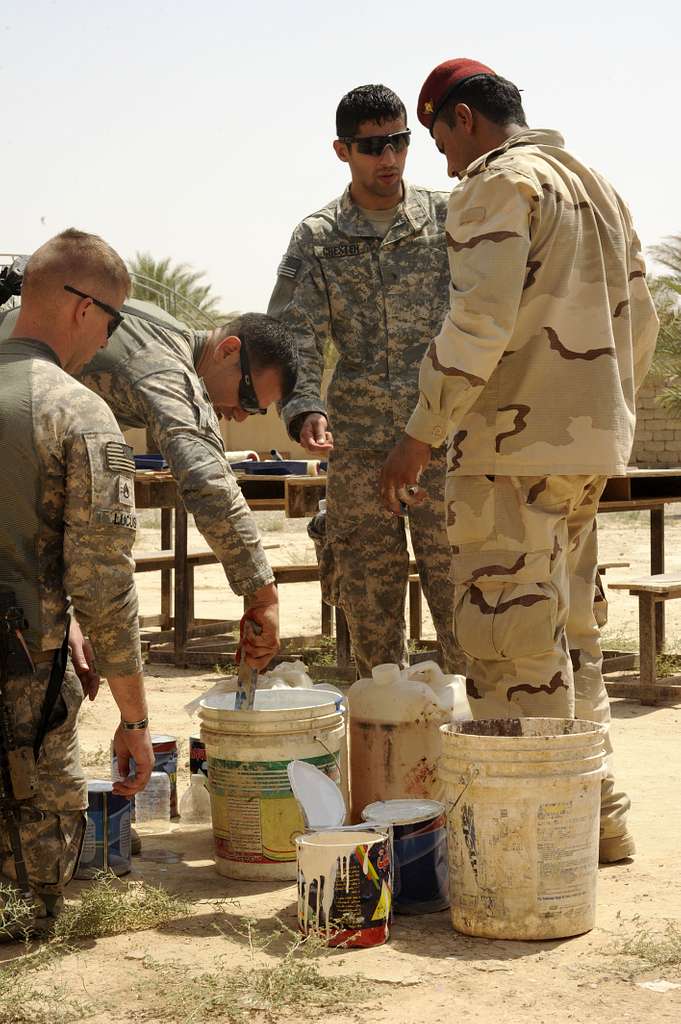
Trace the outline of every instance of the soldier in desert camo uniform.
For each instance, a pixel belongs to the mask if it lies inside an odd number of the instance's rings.
[[[633,439],[636,394],[652,359],[658,324],[629,210],[607,181],[568,153],[558,132],[528,129],[517,88],[484,65],[461,59],[440,64],[425,81],[417,113],[447,160],[449,175],[462,178],[450,197],[446,226],[451,278],[451,306],[421,365],[419,401],[383,473],[382,488],[386,505],[396,512],[398,489],[414,484],[432,449],[449,435],[446,499],[448,536],[452,547],[455,637],[469,657],[468,692],[474,717],[573,716],[608,723],[611,715],[603,681],[599,631],[592,611],[597,564],[596,513],[606,478],[626,471]],[[602,790],[600,859],[618,862],[635,851],[626,823],[629,798],[615,791],[611,762]]]
[[[53,663],[60,658],[72,609],[76,614],[122,715],[113,742],[124,779],[113,788],[127,797],[142,789],[154,765],[142,676],[132,552],[136,521],[132,489],[134,466],[131,454],[107,405],[70,376],[106,343],[130,284],[124,262],[101,238],[71,229],[44,244],[29,260],[23,284],[23,305],[11,337],[0,345],[0,590],[12,592],[28,623],[23,636],[36,670],[11,674],[4,687],[11,725],[19,746],[34,748],[44,710],[49,712],[45,736],[37,752],[37,793],[22,807],[19,834],[37,918],[46,923],[59,913],[63,890],[74,870],[84,828],[88,789],[79,762],[76,721],[84,690],[94,699],[97,683],[82,661],[77,664],[82,683],[70,661],[52,707],[46,706],[46,694]],[[0,829],[0,882],[11,888],[16,871],[6,820]],[[129,756],[136,760],[136,777],[127,777]],[[11,930],[0,927],[0,937],[13,938]]]
[[[448,194],[408,184],[402,180],[409,137],[404,105],[394,92],[381,85],[366,85],[344,95],[337,109],[335,153],[349,168],[352,182],[343,194],[297,225],[281,263],[268,311],[290,327],[297,340],[300,360],[298,384],[281,411],[291,436],[315,455],[329,453],[325,544],[320,557],[320,574],[325,600],[345,609],[358,671],[365,677],[378,662],[407,662],[404,610],[409,564],[405,524],[387,515],[380,502],[376,482],[385,455],[403,431],[417,396],[419,366],[428,338],[435,333],[447,309],[448,270],[443,228]],[[452,634],[452,595],[448,577],[451,557],[444,527],[445,445],[435,451],[427,475],[429,499],[409,516],[410,534],[422,587],[431,612],[445,667],[451,671],[461,662]],[[328,405],[319,397],[326,350],[332,345],[339,355],[328,391]]]

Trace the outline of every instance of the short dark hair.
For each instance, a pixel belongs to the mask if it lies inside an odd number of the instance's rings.
[[[504,126],[513,123],[526,127],[527,123],[519,89],[511,82],[500,76],[478,75],[461,83],[447,99],[438,113],[436,119],[442,118],[449,127],[454,126],[454,109],[457,104],[464,103],[495,124]]]
[[[381,84],[370,84],[355,88],[342,97],[336,112],[336,132],[338,138],[353,137],[362,123],[368,121],[382,122],[402,118],[407,123],[406,109],[400,98],[392,90]]]
[[[298,361],[297,346],[292,332],[284,325],[272,317],[258,313],[244,313],[227,323],[221,332],[223,336],[232,335],[239,338],[245,346],[250,363],[254,369],[259,370],[273,367],[280,370],[284,399],[294,390],[297,379]]]

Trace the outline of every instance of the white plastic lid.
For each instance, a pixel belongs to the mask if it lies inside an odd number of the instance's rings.
[[[91,780],[87,782],[88,792],[93,793],[112,792],[113,783],[111,781],[99,780]]]
[[[340,788],[324,772],[307,762],[300,760],[292,760],[287,768],[290,785],[303,814],[304,821],[308,828],[326,828],[344,825],[346,814],[346,807]]]
[[[316,692],[309,688],[294,688],[296,689],[256,690],[254,711],[239,711],[238,716],[252,716],[259,711],[300,710],[311,708],[317,709],[328,705],[331,712],[335,709],[335,700],[332,694],[324,691]],[[201,709],[230,712],[235,712],[236,693],[224,693],[208,696],[200,701]]]
[[[445,805],[436,800],[413,799],[394,799],[383,801],[376,801],[366,806],[362,812],[362,819],[367,822],[398,825],[414,823],[439,817],[445,810]]]

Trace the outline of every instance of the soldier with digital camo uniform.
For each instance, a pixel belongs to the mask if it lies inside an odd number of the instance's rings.
[[[359,674],[368,676],[372,666],[385,661],[407,663],[404,609],[409,563],[404,521],[387,516],[379,501],[376,479],[386,453],[403,431],[417,396],[419,365],[428,337],[436,331],[447,309],[448,270],[443,231],[447,194],[404,183],[403,173],[410,136],[401,99],[384,86],[368,85],[353,90],[340,101],[336,116],[335,155],[349,166],[352,182],[343,195],[297,225],[280,267],[268,311],[290,327],[298,343],[300,365],[297,388],[284,404],[282,414],[292,438],[317,455],[329,452],[325,543],[320,553],[320,576],[325,600],[345,609]],[[448,579],[450,556],[444,525],[445,447],[435,453],[428,474],[429,500],[410,514],[409,527],[421,584],[432,614],[444,665],[451,672],[460,660],[451,631],[452,595]],[[331,343],[339,355],[328,391],[328,410],[320,395],[325,353]]]
[[[278,649],[278,602],[274,576],[263,549],[257,525],[225,456],[218,418],[242,421],[252,414],[264,413],[269,405],[282,399],[295,385],[297,360],[294,343],[283,326],[263,314],[244,314],[214,332],[192,331],[158,306],[130,299],[123,307],[124,319],[104,351],[98,353],[79,375],[79,379],[107,402],[122,427],[147,427],[168,464],[188,511],[193,514],[198,529],[222,564],[233,591],[246,597],[246,614],[262,626],[260,635],[248,633],[244,641],[244,657],[255,668],[264,669]],[[0,337],[9,328],[0,324]]]
[[[79,762],[76,721],[84,690],[70,661],[61,681],[60,659],[65,659],[71,608],[89,637],[99,672],[106,677],[122,717],[113,742],[123,777],[113,790],[128,797],[143,788],[154,765],[142,675],[132,548],[136,528],[132,454],[106,404],[71,377],[102,346],[121,319],[118,311],[131,284],[123,261],[102,239],[70,228],[46,243],[29,259],[23,285],[23,305],[11,336],[0,347],[0,590],[20,607],[27,622],[22,638],[35,668],[9,672],[3,655],[3,691],[15,741],[35,758],[36,793],[20,805],[18,832],[37,918],[47,923],[61,910],[63,889],[73,873],[82,839],[88,790]],[[1,881],[5,898],[17,874],[7,829],[0,830]],[[2,926],[3,912],[0,898],[0,937],[15,937]],[[136,776],[128,776],[129,757],[136,761]],[[96,691],[89,677],[85,684],[92,700]]]
[[[607,476],[625,473],[633,441],[636,393],[651,362],[658,326],[629,209],[606,181],[567,152],[557,131],[528,130],[518,88],[484,65],[461,58],[438,66],[425,81],[417,113],[447,160],[449,175],[462,178],[450,199],[446,225],[451,277],[451,307],[420,368],[420,397],[401,442],[391,454],[383,472],[382,490],[386,506],[397,512],[397,490],[415,482],[433,447],[449,434],[446,496],[448,533],[453,553],[455,635],[469,657],[468,692],[475,717],[574,716],[607,724],[611,715],[603,679],[599,632],[593,613],[597,550],[594,518]],[[629,798],[615,791],[611,764],[602,788],[600,857],[604,861],[619,861],[635,851],[626,823]]]

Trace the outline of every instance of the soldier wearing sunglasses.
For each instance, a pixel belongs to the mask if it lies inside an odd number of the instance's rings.
[[[298,385],[281,410],[291,436],[313,454],[329,453],[326,536],[320,560],[320,573],[325,600],[343,607],[348,620],[357,668],[363,676],[378,662],[407,662],[404,610],[409,564],[405,522],[387,514],[379,501],[377,481],[385,455],[403,431],[418,394],[418,368],[429,338],[446,314],[448,302],[447,258],[444,231],[448,194],[406,184],[402,178],[410,140],[404,105],[396,94],[380,84],[354,89],[340,101],[336,117],[335,154],[349,169],[351,182],[342,195],[298,224],[282,262],[268,312],[280,318],[297,336],[300,363]],[[414,552],[446,668],[453,670],[459,662],[451,631],[453,600],[448,574],[450,558],[444,524],[445,451],[441,447],[428,470],[429,501],[412,512],[409,523]],[[319,395],[326,354],[333,349],[338,356],[326,404]]]
[[[273,574],[262,547],[257,526],[225,457],[218,419],[243,421],[250,415],[265,414],[268,406],[281,400],[295,386],[297,359],[294,343],[285,327],[263,314],[245,314],[214,332],[194,332],[154,304],[130,300],[122,307],[122,319],[115,325],[113,313],[97,296],[89,298],[102,322],[103,343],[111,329],[110,343],[80,372],[80,380],[107,402],[122,427],[147,427],[176,480],[187,510],[194,515],[197,527],[222,564],[233,591],[245,597],[249,616],[259,622],[264,631],[245,644],[246,660],[254,667],[264,669],[278,648],[278,606]],[[9,311],[0,327],[0,338],[9,334],[16,311]]]

